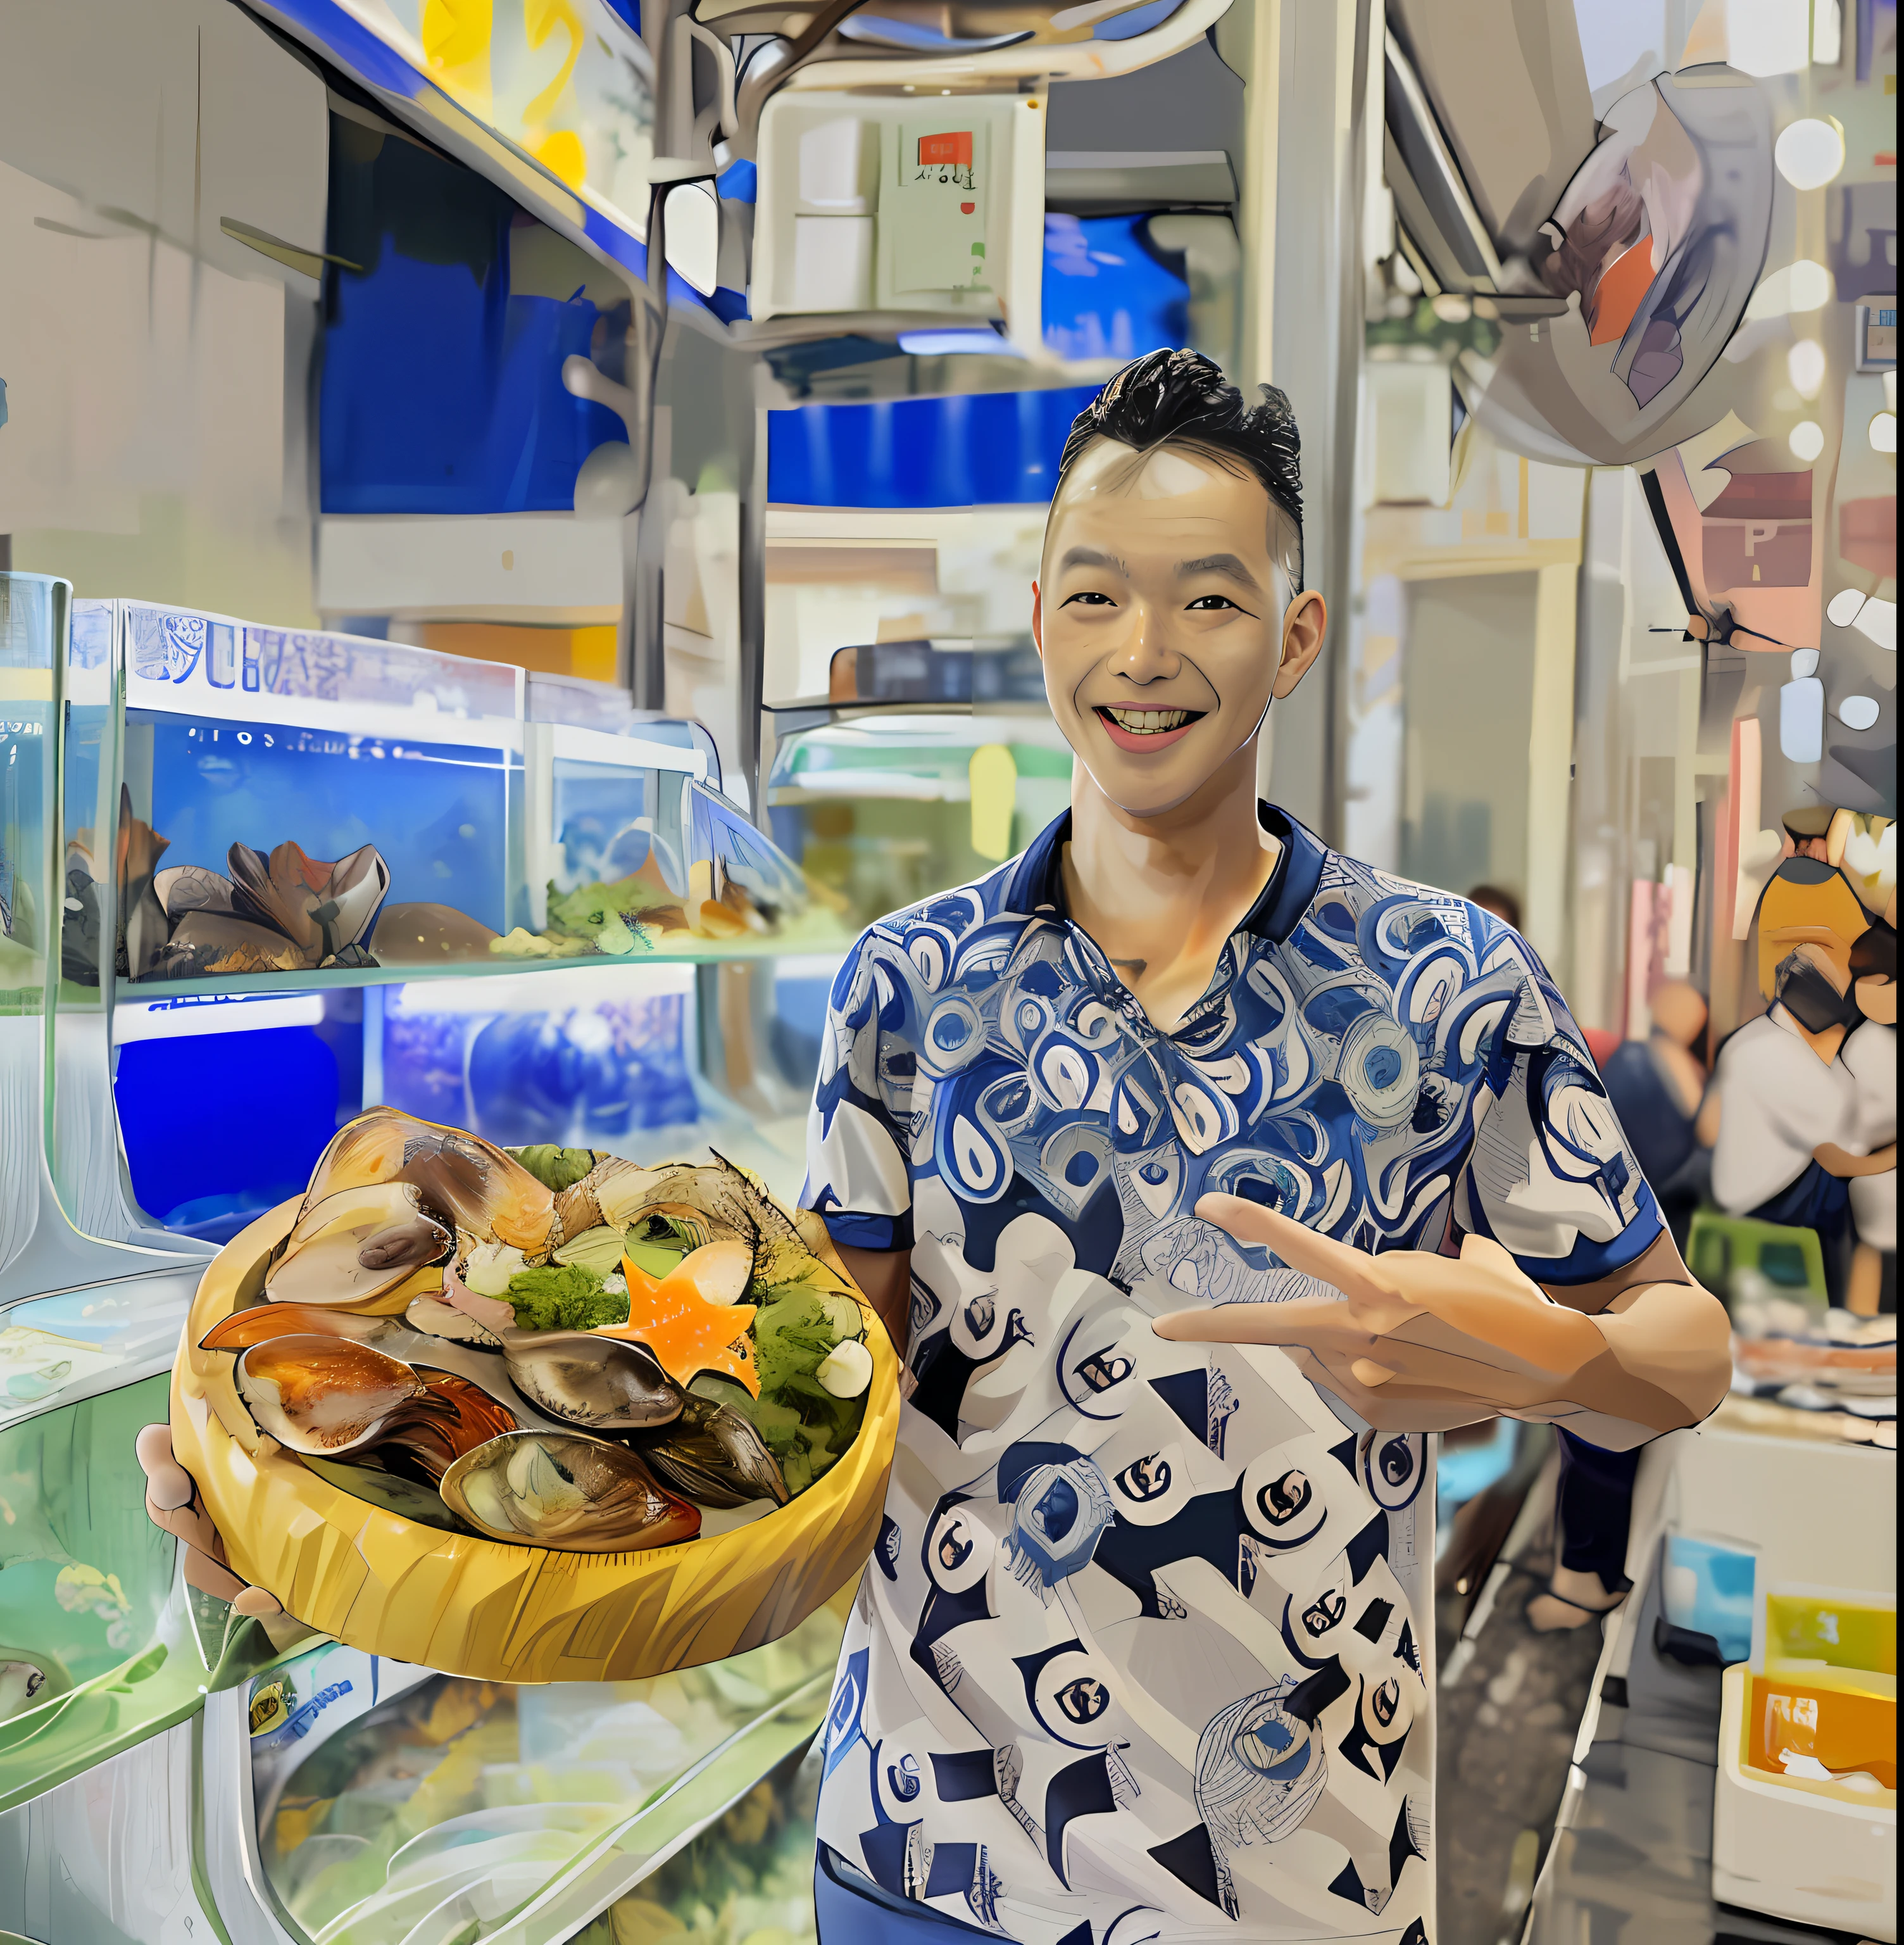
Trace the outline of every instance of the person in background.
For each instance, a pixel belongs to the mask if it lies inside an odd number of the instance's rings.
[[[1520,929],[1521,913],[1519,899],[1510,891],[1484,883],[1473,888],[1468,895],[1469,902],[1504,920],[1517,933]]]
[[[1708,1019],[1705,997],[1688,982],[1670,980],[1653,994],[1649,1037],[1622,1042],[1601,1067],[1610,1099],[1678,1246],[1684,1250],[1693,1214],[1707,1193],[1711,1151],[1698,1131],[1708,1075],[1697,1052]],[[1556,1515],[1561,1540],[1560,1557],[1546,1589],[1535,1596],[1527,1609],[1530,1624],[1539,1632],[1576,1628],[1620,1605],[1631,1586],[1624,1570],[1638,1451],[1611,1452],[1590,1446],[1563,1429]]]
[[[1560,1557],[1545,1586],[1527,1604],[1527,1621],[1536,1634],[1551,1634],[1557,1628],[1580,1628],[1617,1608],[1632,1586],[1626,1574],[1626,1536],[1634,1510],[1634,1478],[1640,1469],[1640,1450],[1610,1453],[1556,1425],[1560,1438],[1560,1480],[1554,1500],[1554,1515],[1560,1534]],[[1692,1140],[1692,1117],[1699,1113],[1706,1073],[1690,1050],[1705,1029],[1705,1003],[1691,986],[1681,986],[1684,998],[1661,988],[1665,1019],[1655,1005],[1653,1033],[1665,1043],[1656,1061],[1649,1042],[1628,1040],[1600,1065],[1607,1094],[1681,1250],[1699,1198],[1696,1188],[1684,1210],[1664,1190],[1688,1158],[1701,1153]],[[1499,885],[1475,885],[1468,901],[1521,930],[1521,901]],[[1682,1107],[1690,1083],[1691,1107]]]
[[[1689,982],[1673,979],[1658,988],[1650,1001],[1651,1027],[1647,1039],[1623,1040],[1601,1067],[1610,1099],[1679,1247],[1684,1250],[1693,1215],[1709,1191],[1710,1142],[1700,1138],[1699,1120],[1708,1077],[1699,1052],[1708,1022],[1705,998]]]
[[[1861,982],[1852,954],[1874,927],[1844,875],[1813,858],[1796,855],[1782,864],[1761,899],[1759,911],[1761,988],[1770,1007],[1730,1036],[1720,1050],[1714,1078],[1718,1108],[1712,1166],[1712,1198],[1727,1214],[1814,1231],[1820,1241],[1829,1295],[1835,1304],[1845,1302],[1852,1250],[1852,1182],[1895,1171],[1895,1135],[1874,1148],[1863,1126],[1876,1075],[1856,1071],[1844,1056],[1852,1030],[1865,1022],[1853,986]],[[1862,1066],[1878,1046],[1860,1045],[1856,1058]]]
[[[1859,1143],[1871,1156],[1890,1156],[1890,1167],[1850,1177],[1849,1191],[1856,1242],[1848,1281],[1846,1308],[1861,1315],[1896,1313],[1896,969],[1895,929],[1896,895],[1893,891],[1886,916],[1875,921],[1853,945],[1849,961],[1856,1003],[1862,1019],[1847,1037],[1839,1058],[1858,1082]]]

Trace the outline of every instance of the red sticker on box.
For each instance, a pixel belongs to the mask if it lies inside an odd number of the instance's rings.
[[[918,141],[919,165],[922,168],[971,168],[973,157],[973,137],[971,131],[922,136]]]

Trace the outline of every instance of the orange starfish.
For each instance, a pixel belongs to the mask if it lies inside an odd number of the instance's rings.
[[[756,1398],[760,1390],[750,1333],[757,1306],[732,1300],[745,1290],[751,1274],[753,1253],[747,1244],[735,1240],[710,1243],[686,1255],[678,1266],[662,1279],[652,1278],[626,1255],[621,1265],[630,1298],[630,1318],[625,1324],[599,1327],[596,1334],[639,1341],[653,1354],[668,1376],[683,1386],[704,1370],[738,1382]]]

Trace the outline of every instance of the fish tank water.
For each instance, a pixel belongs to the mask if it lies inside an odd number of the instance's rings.
[[[116,976],[136,984],[325,969],[471,956],[523,915],[519,850],[523,800],[521,671],[350,637],[259,627],[216,616],[121,602],[110,618],[125,697],[116,804],[106,792],[103,818],[66,831],[68,889],[83,903],[111,875]],[[87,978],[84,952],[73,954],[73,977]]]

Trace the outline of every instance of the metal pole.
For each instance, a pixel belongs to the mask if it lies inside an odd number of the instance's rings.
[[[767,830],[765,780],[761,770],[765,643],[769,438],[769,410],[759,398],[761,373],[756,371],[750,449],[745,455],[739,510],[738,565],[739,659],[737,732],[740,769],[750,788],[749,814],[759,828]]]

